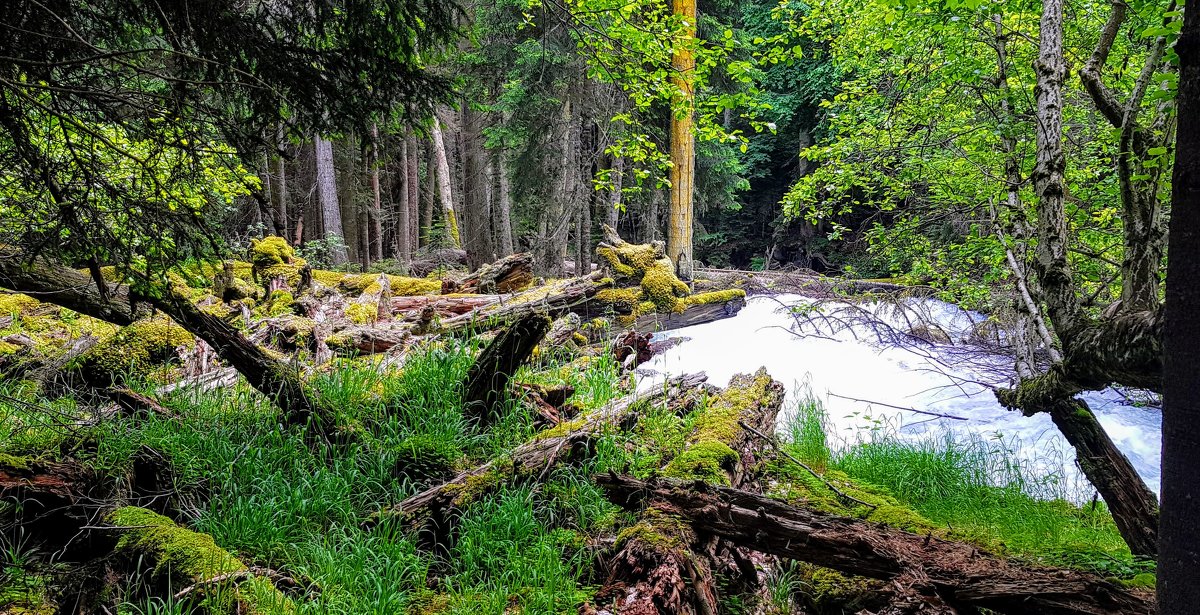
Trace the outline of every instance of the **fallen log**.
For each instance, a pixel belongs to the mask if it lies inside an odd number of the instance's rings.
[[[339,330],[324,339],[325,346],[335,354],[341,356],[352,356],[374,354],[387,352],[398,346],[403,346],[413,338],[410,329],[404,328],[360,326],[350,326]]]
[[[392,311],[397,314],[404,314],[406,319],[415,320],[423,308],[430,306],[435,310],[436,315],[443,318],[465,314],[479,308],[498,303],[503,299],[499,295],[463,295],[459,296],[407,296],[391,297]]]
[[[420,529],[426,544],[439,544],[446,534],[454,510],[471,502],[488,493],[511,478],[545,474],[564,457],[587,447],[591,440],[609,428],[624,426],[636,419],[637,410],[651,404],[688,407],[697,398],[707,377],[702,373],[673,378],[662,386],[640,394],[635,392],[573,421],[566,422],[539,434],[532,440],[515,448],[507,455],[458,474],[453,479],[414,495],[393,506],[375,513],[367,523],[373,524],[389,518]]]
[[[671,515],[655,510],[643,511],[636,525],[620,533],[625,538],[618,543],[618,552],[609,565],[610,574],[597,594],[611,600],[614,611],[639,613],[715,615],[718,611],[719,599],[713,573],[727,569],[731,578],[740,578],[744,592],[761,587],[763,579],[748,553],[737,553],[716,542],[702,540],[694,530]],[[756,434],[742,428],[743,423],[759,430],[773,431],[784,396],[784,386],[761,369],[756,373],[735,375],[725,390],[710,399],[695,421],[697,426],[687,438],[684,449],[661,469],[662,474],[696,481],[739,486],[753,483],[753,469],[758,466]]]
[[[33,294],[41,301],[55,304],[104,321],[123,326],[149,315],[151,310],[148,304],[131,301],[127,287],[105,285],[105,289],[98,287],[95,280],[74,270],[42,257],[31,257],[18,248],[10,246],[0,246],[0,287]]]
[[[599,271],[588,276],[551,283],[519,293],[502,302],[485,306],[462,315],[444,320],[440,323],[440,330],[446,334],[474,328],[481,330],[499,327],[532,313],[542,313],[553,319],[568,312],[584,309],[588,301],[601,290],[610,286],[612,282],[603,278]]]
[[[485,347],[467,373],[463,387],[463,412],[465,417],[483,426],[488,424],[502,401],[510,380],[517,370],[532,354],[534,349],[550,329],[551,321],[545,315],[534,313],[522,317],[502,332]]]
[[[413,260],[409,268],[410,274],[417,277],[424,277],[439,269],[447,268],[466,267],[468,260],[466,251],[460,249],[446,248],[434,250]]]
[[[1069,570],[1028,566],[987,553],[972,545],[913,534],[867,522],[788,505],[784,502],[746,491],[703,483],[665,479],[646,481],[609,474],[594,477],[612,502],[631,510],[655,509],[687,521],[696,531],[722,537],[744,547],[785,558],[808,562],[849,574],[881,579],[919,591],[932,605],[941,602],[961,612],[975,612],[980,608],[1016,615],[1150,615],[1155,609],[1152,593],[1125,588],[1090,573]]]
[[[481,293],[488,294],[517,292],[526,288],[533,282],[533,255],[529,253],[516,253],[483,266],[458,282],[458,293]]]
[[[115,388],[107,391],[109,397],[124,411],[131,414],[141,412],[147,412],[164,417],[176,417],[176,413],[162,405],[156,400],[127,388]]]
[[[652,312],[638,316],[630,328],[635,331],[642,332],[662,332],[715,321],[736,316],[745,305],[745,297],[735,297],[730,300],[704,304],[695,304],[687,305],[682,311],[664,313]]]

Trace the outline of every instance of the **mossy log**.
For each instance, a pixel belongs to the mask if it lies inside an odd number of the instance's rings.
[[[529,253],[517,253],[483,266],[458,282],[458,293],[478,293],[489,294],[518,292],[528,287],[533,281],[533,255]]]
[[[36,294],[41,301],[52,303],[101,320],[123,326],[150,315],[150,305],[131,301],[126,287],[115,287],[105,284],[105,288],[99,288],[94,280],[83,274],[42,257],[32,258],[20,249],[12,246],[0,246],[0,287]]]
[[[587,276],[553,282],[521,292],[501,302],[488,305],[457,317],[442,320],[439,326],[441,332],[450,333],[472,329],[480,330],[498,328],[532,313],[541,313],[553,319],[569,312],[586,310],[586,304],[602,290],[611,286],[613,280],[604,278],[599,271]]]
[[[545,474],[562,459],[588,449],[592,440],[608,429],[626,427],[636,420],[638,411],[650,404],[662,404],[668,407],[691,406],[686,400],[694,400],[702,389],[707,376],[701,373],[673,378],[662,386],[647,392],[631,394],[571,421],[567,421],[540,433],[533,439],[517,447],[504,457],[487,462],[459,474],[450,480],[412,496],[397,504],[373,515],[372,523],[387,519],[397,519],[406,524],[420,529],[425,544],[439,544],[448,533],[454,511],[488,493],[513,478]]]
[[[104,519],[117,537],[115,554],[132,567],[148,567],[152,579],[163,586],[181,590],[176,594],[196,601],[202,612],[215,613],[270,615],[283,615],[297,612],[295,603],[279,591],[268,578],[254,574],[247,566],[232,554],[218,546],[209,535],[196,532],[180,526],[169,519],[146,509],[135,507],[123,507],[110,512]]]
[[[522,317],[503,331],[485,347],[469,370],[463,384],[464,417],[483,425],[490,423],[507,392],[509,381],[521,365],[526,362],[550,329],[551,319],[542,314],[534,313]]]
[[[1156,611],[1152,593],[1122,587],[1092,574],[1072,570],[1035,567],[992,555],[971,545],[906,532],[881,525],[797,507],[755,493],[698,481],[663,479],[645,481],[609,474],[594,477],[614,503],[632,510],[656,509],[685,520],[695,531],[718,536],[749,549],[789,559],[810,562],[848,574],[886,580],[894,586],[918,592],[928,605],[944,612],[975,612],[981,608],[1016,615],[1148,615]]]
[[[451,296],[412,296],[392,297],[391,302],[393,314],[402,315],[405,320],[416,320],[422,310],[426,307],[432,307],[439,318],[446,318],[466,314],[474,310],[502,302],[502,297],[495,295],[455,295]]]
[[[397,347],[402,347],[412,339],[411,330],[404,328],[360,326],[351,326],[338,330],[323,341],[334,354],[341,356],[354,356],[381,353],[387,352]]]
[[[706,615],[718,612],[719,601],[714,575],[719,570],[729,571],[731,578],[741,578],[741,591],[754,591],[763,587],[763,576],[749,553],[741,553],[701,539],[691,527],[668,511],[649,509],[642,514],[635,525],[621,532],[618,538],[618,552],[609,565],[609,575],[599,593],[621,612]],[[663,475],[704,483],[740,486],[751,484],[758,461],[756,436],[740,427],[744,423],[762,431],[773,431],[784,396],[784,387],[761,369],[753,375],[740,374],[733,377],[728,387],[710,399],[700,410],[683,450],[661,469]]]
[[[430,251],[413,259],[409,269],[410,274],[416,276],[426,276],[440,269],[467,267],[468,257],[466,251],[459,249],[445,248]]]

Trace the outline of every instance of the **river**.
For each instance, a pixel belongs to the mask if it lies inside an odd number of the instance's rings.
[[[823,403],[828,416],[827,432],[835,446],[844,446],[873,437],[881,430],[893,437],[911,440],[974,440],[1007,450],[1011,459],[1018,461],[1034,495],[1085,501],[1094,493],[1075,465],[1074,453],[1045,414],[1027,417],[999,406],[990,387],[1005,386],[1012,373],[1011,359],[987,354],[964,343],[985,317],[933,299],[909,299],[901,306],[880,303],[860,305],[827,302],[817,308],[813,300],[797,295],[753,296],[736,317],[659,334],[685,340],[640,367],[639,387],[652,386],[667,376],[706,371],[710,383],[724,387],[734,373],[752,372],[762,365],[789,390],[779,424],[782,435],[800,400],[811,395]],[[1161,411],[1132,401],[1128,395],[1111,389],[1083,395],[1117,446],[1126,454],[1151,489],[1158,493],[1160,478]],[[917,319],[936,324],[950,338],[939,343],[923,342],[890,333],[909,330]],[[871,320],[890,324],[893,328],[870,325]],[[797,322],[793,310],[809,315]],[[937,413],[956,418],[935,417],[918,411]]]

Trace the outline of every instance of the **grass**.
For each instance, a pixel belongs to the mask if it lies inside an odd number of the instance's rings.
[[[831,442],[825,429],[826,415],[819,401],[802,395],[787,431],[790,436],[786,446],[790,453],[820,469],[838,470],[855,481],[880,487],[934,523],[946,527],[951,536],[972,541],[1004,553],[1040,563],[1080,567],[1110,576],[1131,577],[1153,567],[1132,557],[1103,502],[1078,507],[1067,500],[1057,477],[1036,477],[1001,440],[940,438],[915,441],[901,439],[887,429],[873,429],[862,442]]]
[[[412,533],[395,520],[364,527],[364,518],[460,470],[501,456],[536,433],[532,415],[523,405],[511,401],[494,427],[482,431],[462,416],[460,384],[477,349],[470,343],[449,340],[411,353],[402,370],[383,370],[370,359],[343,360],[313,379],[314,388],[337,408],[339,424],[354,434],[351,443],[310,448],[298,430],[282,428],[276,408],[245,385],[202,393],[180,392],[163,400],[180,418],[149,416],[109,419],[85,433],[64,426],[90,412],[84,402],[40,399],[18,383],[0,383],[0,453],[78,457],[119,481],[130,472],[130,459],[150,448],[170,461],[176,488],[174,519],[212,537],[247,563],[277,569],[316,589],[298,601],[302,613],[363,614],[444,612],[474,615],[510,612],[549,614],[576,611],[603,579],[595,568],[601,536],[614,536],[629,517],[610,504],[589,476],[611,470],[649,476],[680,451],[696,420],[696,413],[681,417],[662,407],[641,407],[637,427],[597,437],[591,455],[578,463],[555,466],[543,476],[485,495],[460,512],[453,544],[442,552],[421,551]],[[844,445],[827,439],[822,408],[809,400],[788,426],[787,450],[823,471],[838,470],[857,482],[878,486],[953,534],[1029,560],[1084,567],[1123,578],[1147,569],[1131,558],[1103,505],[1076,507],[1064,501],[1037,499],[1028,494],[1046,485],[1032,480],[1002,445],[976,440],[901,441],[878,429],[864,444]],[[576,387],[575,401],[587,411],[622,394],[617,366],[609,356],[566,365],[554,357],[541,357],[517,376],[524,381]],[[191,605],[155,597],[135,579],[121,593],[121,614],[190,613]],[[770,585],[772,600],[782,610],[808,585],[799,567],[778,569]],[[6,534],[4,574],[12,578],[41,578],[24,572],[35,567],[17,556],[35,547]]]

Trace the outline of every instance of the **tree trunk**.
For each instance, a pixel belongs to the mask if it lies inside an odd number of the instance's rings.
[[[379,154],[379,135],[377,125],[372,125],[371,160],[370,176],[372,192],[371,227],[371,252],[373,260],[378,261],[383,260],[383,228],[382,224],[383,214],[380,184],[380,169],[382,165]]]
[[[468,262],[473,270],[495,259],[491,228],[491,217],[490,205],[487,199],[487,184],[490,179],[486,173],[485,153],[481,131],[483,116],[470,109],[469,104],[464,104],[462,114],[462,139],[463,201],[466,212],[464,234],[464,247],[468,253]]]
[[[531,313],[517,320],[492,340],[482,351],[470,369],[464,381],[463,390],[464,417],[475,420],[482,426],[490,424],[497,415],[508,388],[508,383],[517,370],[532,354],[534,349],[550,329],[551,319],[540,313]]]
[[[667,239],[667,255],[675,264],[677,276],[686,281],[692,279],[693,223],[693,201],[695,158],[694,135],[694,81],[695,59],[690,46],[695,43],[697,15],[696,0],[672,0],[672,13],[683,20],[685,41],[676,41],[672,57],[672,81],[682,94],[681,108],[672,110],[670,130],[671,154],[672,167],[670,172],[671,190]]]
[[[622,202],[622,188],[624,159],[621,157],[615,157],[612,162],[611,178],[613,186],[609,196],[608,207],[605,212],[605,223],[610,227],[614,229],[618,229],[620,211],[618,207]]]
[[[416,152],[409,149],[409,140],[405,139],[400,145],[400,167],[402,175],[402,183],[394,228],[396,258],[403,271],[407,272],[411,264],[413,254],[411,213],[416,209],[411,201],[411,184],[414,180],[409,174],[409,155],[416,156]]]
[[[495,223],[500,252],[505,256],[515,253],[511,214],[512,205],[511,184],[504,148],[496,148],[493,155],[493,170],[496,180],[496,196]]]
[[[332,146],[331,142],[317,135],[314,139],[316,166],[317,194],[325,240],[335,238],[342,240],[335,243],[336,248],[330,253],[333,265],[345,264],[349,259],[343,244],[345,240],[342,224],[341,210],[339,204]]]
[[[592,200],[589,195],[585,195],[580,201],[576,229],[576,268],[575,275],[587,275],[591,270],[592,250],[591,235],[592,227],[591,206]]]
[[[149,305],[136,303],[130,296],[126,286],[107,287],[103,290],[96,286],[96,280],[76,271],[41,257],[30,260],[22,251],[14,247],[0,245],[0,287],[31,294],[41,301],[52,303],[101,320],[124,326],[150,314]]]
[[[447,236],[452,247],[461,248],[462,244],[458,223],[454,208],[454,200],[452,188],[451,174],[441,123],[435,114],[433,121],[432,137],[433,147],[433,159],[435,166],[438,193],[446,227]]]
[[[613,502],[630,509],[655,508],[687,520],[697,531],[722,537],[751,550],[815,564],[848,574],[892,581],[896,591],[910,592],[944,612],[975,613],[980,608],[1013,615],[1149,615],[1154,612],[1153,596],[1127,589],[1092,574],[1063,569],[1035,568],[991,555],[974,546],[906,532],[863,521],[792,506],[775,499],[732,488],[708,485],[701,488],[673,480],[643,481],[611,474],[594,477]]]
[[[1162,472],[1162,506],[1158,568],[1158,592],[1160,615],[1190,615],[1200,604],[1200,533],[1195,530],[1200,514],[1200,436],[1200,385],[1197,381],[1196,368],[1200,363],[1200,288],[1195,282],[1200,278],[1200,6],[1193,2],[1186,5],[1183,29],[1175,48],[1179,56],[1178,127],[1169,236],[1164,351],[1164,386]]]
[[[275,157],[276,177],[276,189],[275,216],[278,235],[285,238],[289,237],[288,195],[287,190],[286,161],[281,153],[276,153]],[[281,125],[276,146],[281,150],[285,145],[283,130]]]
[[[1036,103],[1036,164],[1032,174],[1035,191],[1039,200],[1037,208],[1038,232],[1036,267],[1051,321],[1061,340],[1078,322],[1079,307],[1067,256],[1069,238],[1065,212],[1065,156],[1062,146],[1063,83],[1066,71],[1063,47],[1063,0],[1045,0],[1041,17],[1039,55],[1035,63],[1037,81],[1034,92]]]
[[[421,222],[420,209],[421,205],[420,174],[420,146],[410,127],[406,133],[405,143],[408,154],[405,172],[407,176],[406,187],[408,195],[409,212],[408,213],[409,227],[407,231],[409,235],[410,259],[420,245],[421,229]]]

